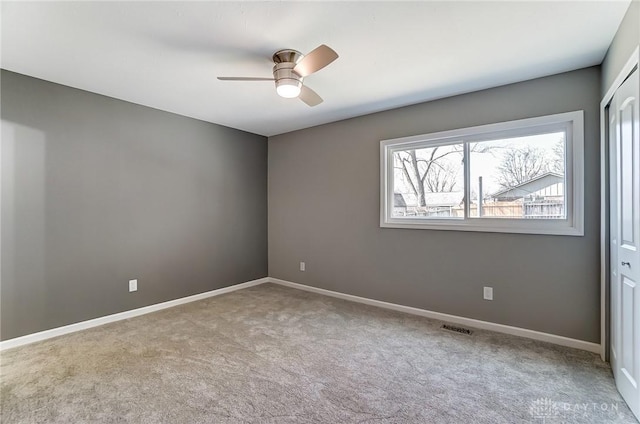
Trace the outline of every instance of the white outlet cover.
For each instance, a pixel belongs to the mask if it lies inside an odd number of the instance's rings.
[[[137,286],[138,280],[136,279],[132,280],[129,280],[129,292],[133,292],[137,291]]]
[[[303,272],[307,269],[306,268],[305,262],[300,262],[300,271],[304,271]]]
[[[493,300],[493,288],[491,287],[484,287],[483,293],[484,295],[484,299],[487,300]]]

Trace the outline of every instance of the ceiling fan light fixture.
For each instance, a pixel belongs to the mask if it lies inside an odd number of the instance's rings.
[[[295,98],[299,96],[301,91],[302,82],[300,80],[292,79],[280,79],[276,81],[276,88],[277,94],[284,98]]]
[[[323,44],[316,48],[306,55],[292,49],[285,49],[277,51],[272,57],[274,64],[273,71],[273,78],[259,77],[218,77],[219,80],[228,81],[275,81],[276,91],[278,95],[284,98],[298,98],[304,103],[312,107],[320,104],[323,100],[316,92],[303,83],[304,78],[309,75],[314,73],[328,65],[338,58],[337,53],[327,46]]]

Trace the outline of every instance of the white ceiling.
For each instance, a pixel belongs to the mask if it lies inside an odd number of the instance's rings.
[[[272,135],[373,112],[600,64],[630,2],[622,1],[411,2],[2,2],[0,67],[12,71],[160,109],[264,135]],[[272,82],[219,82],[215,76],[271,76],[271,56],[277,49],[292,48],[306,53],[323,42],[338,51],[341,58],[304,81],[324,98],[324,103],[312,109],[297,99],[278,98]]]

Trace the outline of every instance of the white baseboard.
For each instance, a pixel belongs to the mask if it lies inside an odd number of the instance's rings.
[[[138,316],[184,304],[235,291],[269,282],[269,277],[259,279],[250,281],[202,293],[135,309],[76,323],[19,337],[0,342],[0,351],[7,349],[24,345],[71,333]]]
[[[537,331],[458,316],[411,307],[342,293],[314,287],[291,282],[275,278],[269,277],[270,282],[284,286],[346,300],[420,316],[486,330],[523,337],[587,351],[595,353],[600,353],[600,344],[584,341]]]
[[[168,308],[251,287],[270,282],[275,284],[350,301],[458,324],[480,329],[493,331],[546,342],[596,353],[600,353],[600,345],[598,344],[522,328],[473,319],[401,305],[342,293],[269,277],[258,279],[207,292],[144,307],[93,319],[19,337],[0,342],[0,351],[95,327],[114,322],[135,317]]]

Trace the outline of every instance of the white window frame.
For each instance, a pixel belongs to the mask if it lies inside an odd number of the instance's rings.
[[[584,236],[584,112],[576,111],[440,132],[380,141],[380,228],[427,229],[534,234]],[[566,129],[565,154],[565,179],[566,219],[514,219],[478,217],[469,218],[470,180],[469,143],[500,138],[509,138],[547,132],[556,129]],[[429,147],[460,142],[464,147],[464,172],[465,214],[463,218],[434,218],[394,217],[392,213],[394,201],[393,178],[393,151]]]

